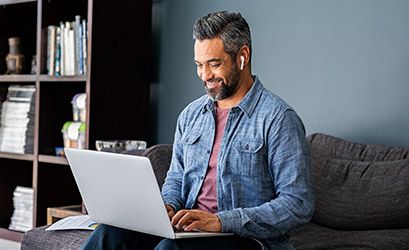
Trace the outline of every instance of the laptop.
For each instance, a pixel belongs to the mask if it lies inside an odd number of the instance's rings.
[[[185,238],[219,236],[233,235],[229,233],[193,232],[175,232],[170,221],[149,159],[145,157],[88,150],[79,149],[65,148],[65,154],[67,158],[86,208],[91,219],[99,223],[105,224],[172,239]]]

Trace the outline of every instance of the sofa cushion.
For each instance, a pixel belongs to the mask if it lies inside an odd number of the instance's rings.
[[[409,159],[392,161],[376,162],[368,162],[331,158],[315,158],[313,171],[315,194],[315,213],[313,217],[313,221],[328,227],[349,230],[384,229],[393,228],[409,228]]]
[[[372,144],[364,144],[351,142],[332,136],[319,133],[308,135],[308,139],[311,149],[311,154],[316,156],[336,158],[347,159],[359,161],[390,161],[404,159],[409,159],[409,150],[408,148],[393,146],[376,145]]]

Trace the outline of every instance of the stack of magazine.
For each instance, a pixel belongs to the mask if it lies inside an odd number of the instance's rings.
[[[8,88],[7,99],[3,103],[1,108],[0,129],[0,151],[5,152],[22,154],[33,153],[34,128],[35,98],[35,85],[10,85]]]
[[[11,222],[8,229],[14,230],[21,231],[25,232],[33,228],[33,190],[32,188],[17,186],[13,194],[14,211],[11,218]]]

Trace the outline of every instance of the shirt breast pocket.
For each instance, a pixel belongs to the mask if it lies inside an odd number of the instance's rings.
[[[263,149],[263,141],[255,140],[246,140],[242,139],[244,140],[239,140],[234,142],[233,147],[235,152],[233,162],[235,162],[234,167],[235,173],[246,176],[258,176],[263,174],[266,163],[265,159],[265,155]]]
[[[201,155],[200,151],[199,140],[201,136],[200,134],[194,134],[190,133],[188,134],[184,134],[180,140],[183,145],[184,153],[184,161],[185,167],[190,167],[197,158]]]

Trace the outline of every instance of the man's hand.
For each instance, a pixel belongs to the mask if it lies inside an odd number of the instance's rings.
[[[204,211],[196,209],[190,210],[181,210],[176,213],[172,218],[171,223],[178,229],[182,229],[185,231],[196,231],[217,232],[221,232],[221,223],[219,218],[217,215]]]
[[[169,217],[170,220],[172,220],[172,218],[175,214],[175,213],[174,209],[169,205],[167,204],[165,205],[167,212],[167,213]]]

